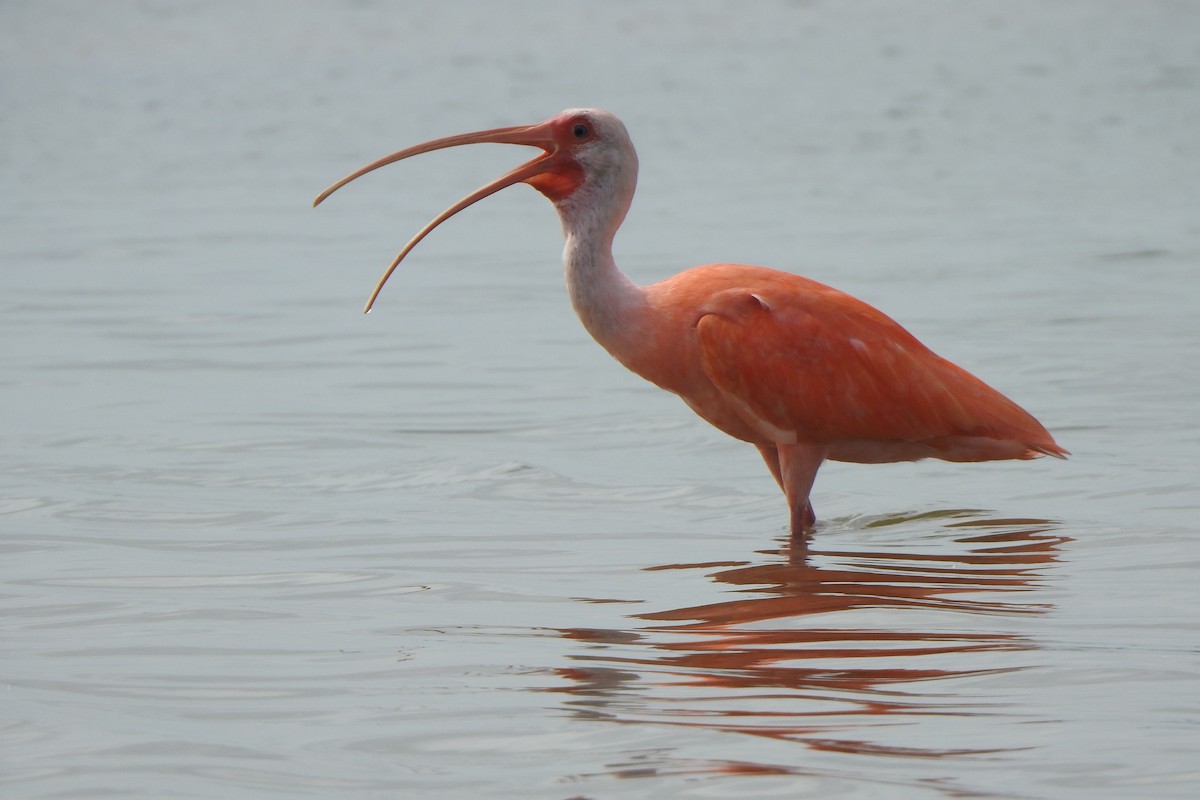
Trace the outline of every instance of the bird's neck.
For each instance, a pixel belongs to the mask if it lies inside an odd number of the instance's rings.
[[[616,356],[622,342],[631,335],[631,327],[643,302],[644,290],[635,284],[618,268],[612,255],[611,242],[612,236],[567,230],[563,259],[567,287],[572,304],[584,326],[597,341]]]
[[[572,304],[586,329],[599,343],[617,357],[635,334],[634,328],[645,303],[645,291],[630,280],[617,266],[612,254],[612,242],[632,199],[636,171],[587,183],[580,191],[557,203],[565,238],[563,258],[567,287]]]
[[[638,286],[618,269],[611,252],[611,236],[591,240],[568,229],[564,254],[567,285],[572,303],[584,326],[594,339],[618,361],[633,372],[669,391],[682,394],[687,390],[687,369],[682,368],[687,325],[680,325],[678,316],[664,311],[663,304],[655,300],[655,288]]]

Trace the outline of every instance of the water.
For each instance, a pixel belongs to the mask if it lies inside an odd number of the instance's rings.
[[[1194,797],[1200,787],[1200,666],[1196,595],[1200,370],[1200,221],[1200,12],[1176,3],[887,3],[637,4],[136,3],[18,2],[0,6],[2,332],[0,518],[5,607],[0,792],[11,798],[180,797],[696,798],[723,797]],[[460,216],[421,245],[365,319],[357,311],[393,252],[436,211],[527,156],[509,147],[480,147],[429,155],[364,178],[315,212],[307,204],[324,185],[377,156],[436,135],[536,120],[579,104],[609,107],[628,122],[644,166],[637,201],[617,243],[619,261],[642,282],[706,261],[735,260],[793,269],[860,295],[1031,409],[1075,455],[1068,463],[826,465],[813,495],[821,525],[808,554],[788,550],[784,506],[752,448],[730,441],[608,359],[571,316],[556,259],[562,243],[552,210],[535,192],[513,188]]]

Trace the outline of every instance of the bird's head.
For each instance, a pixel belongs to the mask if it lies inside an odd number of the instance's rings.
[[[314,206],[346,184],[378,168],[412,156],[446,148],[475,143],[497,143],[533,146],[541,149],[542,153],[461,199],[432,220],[407,243],[382,277],[364,308],[369,311],[385,282],[404,257],[432,230],[458,212],[506,187],[519,183],[530,184],[554,203],[567,229],[601,218],[615,231],[631,201],[637,173],[637,156],[625,127],[617,117],[602,109],[569,109],[541,123],[466,133],[433,140],[401,150],[371,163],[333,184],[316,198]]]

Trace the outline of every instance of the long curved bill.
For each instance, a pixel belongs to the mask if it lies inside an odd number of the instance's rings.
[[[344,185],[376,169],[413,156],[441,149],[475,143],[498,143],[536,146],[545,151],[541,154],[459,200],[432,220],[410,239],[380,278],[365,306],[364,313],[369,312],[387,280],[401,262],[421,240],[439,225],[460,211],[507,187],[552,171],[561,166],[561,160],[549,121],[535,125],[499,128],[436,139],[401,150],[370,163],[335,183],[320,194],[313,202],[314,208]]]

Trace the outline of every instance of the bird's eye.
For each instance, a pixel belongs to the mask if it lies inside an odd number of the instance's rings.
[[[576,123],[572,129],[573,136],[578,139],[584,139],[589,135],[591,131],[588,125],[581,123]]]

